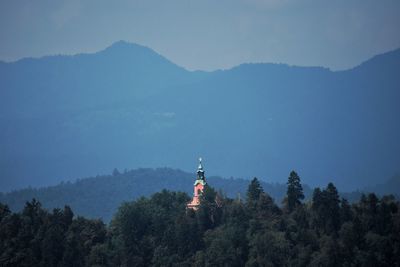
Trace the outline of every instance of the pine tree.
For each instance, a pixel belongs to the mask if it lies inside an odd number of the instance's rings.
[[[11,212],[8,206],[1,203],[0,204],[0,222],[1,222],[3,218],[10,214]]]
[[[287,186],[288,184],[287,193],[287,203],[289,211],[290,212],[292,212],[295,208],[297,206],[301,204],[301,200],[304,199],[303,189],[301,184],[300,182],[300,178],[296,172],[292,171],[288,179]]]
[[[257,203],[259,199],[261,194],[264,192],[262,187],[260,183],[256,177],[254,177],[249,186],[247,192],[247,204],[250,209],[255,209]]]
[[[338,192],[336,188],[333,183],[329,183],[324,193],[327,203],[326,211],[328,215],[327,228],[326,227],[327,232],[336,232],[339,230],[340,226],[340,201]]]

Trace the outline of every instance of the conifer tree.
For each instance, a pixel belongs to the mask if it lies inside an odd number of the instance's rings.
[[[303,189],[301,184],[300,182],[300,178],[296,172],[292,171],[289,176],[287,184],[288,185],[287,190],[287,202],[288,208],[290,212],[294,210],[295,207],[301,204],[301,200],[304,199]]]
[[[340,224],[340,201],[338,192],[336,188],[333,183],[329,183],[327,187],[324,191],[325,196],[327,203],[326,211],[328,216],[327,229],[326,228],[327,231],[336,232],[339,230]]]
[[[254,177],[249,186],[247,192],[247,203],[248,207],[253,208],[255,208],[255,206],[261,194],[264,192],[262,187],[260,183],[256,177]]]

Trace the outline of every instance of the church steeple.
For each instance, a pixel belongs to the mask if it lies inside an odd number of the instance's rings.
[[[187,207],[192,209],[197,210],[199,205],[200,205],[200,197],[203,191],[206,184],[205,175],[204,176],[205,173],[202,164],[202,158],[199,158],[199,163],[197,171],[197,176],[194,185],[194,191],[193,198],[191,202],[187,204]]]
[[[199,160],[199,163],[197,173],[197,180],[205,180],[204,172],[202,164],[202,158],[200,156]]]

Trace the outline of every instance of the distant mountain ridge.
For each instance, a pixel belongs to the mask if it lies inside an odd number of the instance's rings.
[[[26,202],[34,198],[41,202],[45,208],[50,209],[70,205],[78,215],[86,216],[92,218],[101,218],[108,222],[112,217],[123,201],[131,201],[142,196],[149,196],[164,189],[185,192],[191,196],[193,193],[193,183],[195,179],[195,174],[185,172],[178,170],[167,168],[159,168],[157,169],[139,169],[106,175],[80,179],[72,183],[67,181],[55,186],[40,188],[28,188],[7,193],[0,193],[0,203],[6,203],[12,210],[17,211],[21,210]],[[249,180],[239,179],[225,179],[216,176],[207,178],[207,183],[232,198],[239,198],[245,199]],[[286,189],[285,185],[277,184],[272,184],[261,182],[266,191],[274,197],[279,203],[282,199]],[[305,186],[305,192],[308,197],[311,191],[308,186]]]
[[[350,70],[334,72],[324,68],[290,66],[282,64],[245,64],[226,70],[210,72],[188,71],[176,65],[148,48],[124,42],[117,43],[97,53],[71,56],[52,56],[0,64],[0,179],[1,192],[18,188],[56,184],[62,180],[107,172],[116,166],[121,169],[128,168],[163,166],[178,167],[191,166],[193,159],[201,155],[205,157],[213,175],[247,177],[255,176],[265,177],[268,181],[285,182],[287,170],[296,169],[301,173],[305,182],[312,185],[320,185],[332,180],[339,188],[347,191],[376,183],[399,172],[400,126],[398,122],[400,91],[400,49],[377,56]]]
[[[0,203],[5,203],[14,211],[21,211],[26,202],[34,198],[42,203],[44,207],[50,210],[54,208],[62,208],[66,205],[71,206],[77,215],[93,218],[102,218],[105,222],[109,222],[123,201],[131,201],[143,196],[149,196],[164,189],[185,192],[191,197],[193,193],[193,183],[195,179],[195,174],[169,168],[147,169],[142,168],[121,173],[115,171],[112,175],[105,175],[80,179],[73,182],[62,183],[55,186],[39,188],[27,188],[6,193],[0,193]],[[215,176],[205,178],[207,183],[230,198],[246,200],[246,194],[250,180],[233,178],[227,179]],[[394,177],[385,183],[356,192],[339,192],[341,196],[352,202],[359,201],[362,193],[374,192],[380,196],[392,194],[399,198],[400,194],[400,177]],[[261,181],[261,185],[279,206],[286,195],[287,186],[284,182],[280,184]],[[304,193],[306,197],[305,201],[311,199],[313,189],[303,183]]]

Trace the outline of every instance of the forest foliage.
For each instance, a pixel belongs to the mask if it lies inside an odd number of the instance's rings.
[[[0,204],[0,266],[400,266],[400,203],[392,196],[378,197],[374,194],[362,195],[359,201],[351,204],[345,199],[341,198],[335,186],[331,182],[324,188],[315,188],[311,200],[303,200],[304,197],[300,177],[293,171],[288,179],[286,196],[281,206],[266,192],[258,179],[254,178],[249,184],[244,198],[230,198],[210,187],[206,187],[201,197],[201,205],[197,211],[185,208],[190,198],[185,192],[175,192],[166,190],[122,204],[108,226],[101,221],[75,216],[69,206],[49,212],[36,200],[28,201],[21,212],[13,213],[5,204]]]
[[[165,189],[172,191],[180,191],[191,194],[195,174],[171,168],[141,168],[132,170],[114,170],[112,174],[79,179],[74,182],[66,182],[53,186],[38,188],[27,188],[6,193],[0,193],[0,202],[7,204],[12,211],[17,212],[22,211],[26,202],[34,198],[40,202],[44,208],[51,210],[55,208],[63,208],[66,204],[73,209],[75,214],[88,218],[101,219],[106,223],[110,222],[114,214],[122,202],[135,200],[143,196],[148,197],[155,193]],[[229,198],[234,198],[240,195],[245,197],[249,180],[237,178],[231,178],[227,179],[216,176],[211,176],[207,178],[209,184],[217,190],[222,190]],[[395,192],[396,199],[400,197],[400,175],[378,186],[370,187],[362,191],[346,192],[340,192],[340,196],[345,198],[351,203],[359,200],[363,192],[374,192],[380,196]],[[271,183],[260,179],[261,184],[265,192],[269,194],[279,206],[286,195],[286,185],[282,183]],[[302,184],[306,202],[311,199],[313,191],[309,185]]]
[[[7,204],[12,211],[22,211],[26,202],[34,198],[40,202],[44,208],[48,209],[59,208],[63,208],[66,204],[73,209],[75,214],[89,218],[101,219],[106,223],[110,222],[114,214],[122,202],[135,200],[143,196],[148,197],[155,193],[165,189],[172,191],[180,191],[191,194],[193,190],[192,187],[195,174],[175,169],[167,168],[140,168],[132,170],[122,170],[114,169],[112,174],[80,179],[73,182],[66,182],[53,186],[38,188],[27,188],[6,193],[0,193],[0,202]],[[235,197],[239,194],[245,196],[249,180],[234,178],[226,179],[216,176],[211,176],[207,179],[211,186],[218,190],[222,190],[228,197]],[[276,184],[260,181],[263,187],[276,201],[281,202],[285,195],[287,187],[283,184]],[[312,194],[312,190],[309,186],[304,186],[305,195],[310,198]],[[360,195],[356,193],[357,199]]]

